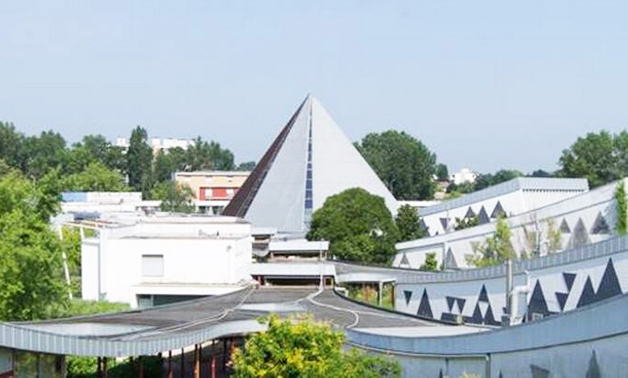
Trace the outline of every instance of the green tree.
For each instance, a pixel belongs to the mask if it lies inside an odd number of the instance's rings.
[[[186,151],[179,147],[177,147],[167,151],[161,150],[157,153],[154,165],[154,175],[156,182],[162,182],[170,180],[173,178],[173,174],[179,171],[184,171],[188,168]]]
[[[98,192],[113,192],[130,191],[130,189],[124,182],[124,177],[119,173],[108,168],[99,162],[92,162],[81,172],[67,176],[63,181],[63,186],[65,190],[75,191]]]
[[[436,173],[436,155],[427,148],[422,142],[403,132],[390,130],[380,134],[374,133],[366,135],[360,143],[356,143],[357,148],[365,159],[396,198],[404,200],[432,199],[436,188],[433,178]]]
[[[153,155],[152,150],[148,143],[148,136],[146,130],[138,125],[132,132],[129,147],[127,153],[127,160],[129,184],[134,190],[141,191],[146,197],[152,188],[152,165]]]
[[[559,228],[556,227],[556,221],[552,218],[546,219],[547,236],[548,250],[548,254],[556,253],[562,249],[562,234]]]
[[[497,222],[495,233],[490,237],[486,239],[484,243],[474,245],[474,254],[466,257],[468,263],[478,267],[482,267],[498,265],[510,259],[515,259],[516,257],[511,241],[512,234],[506,218],[500,217]]]
[[[46,174],[50,169],[61,168],[67,163],[68,153],[66,149],[66,143],[61,135],[51,130],[40,133],[40,136],[31,136],[26,138],[22,144],[19,155],[20,167],[26,176],[30,178],[40,178]]]
[[[378,263],[388,263],[395,253],[394,245],[399,238],[399,232],[389,211],[386,206],[383,198],[371,194],[360,188],[352,188],[327,198],[323,206],[314,213],[312,217],[311,228],[307,235],[308,240],[328,240],[330,244],[330,255],[342,260]]]
[[[461,219],[459,218],[455,218],[455,230],[460,230],[473,227],[479,225],[479,216],[476,215],[472,217],[466,217]]]
[[[425,263],[420,266],[419,270],[426,271],[438,271],[438,262],[436,258],[436,253],[427,253],[426,256]]]
[[[47,202],[46,194],[27,180],[14,173],[9,173],[0,180],[0,262],[0,320],[30,320],[50,317],[62,312],[67,302],[67,288],[63,279],[61,246],[59,240],[47,221],[48,211],[40,208],[40,204]]]
[[[628,134],[625,130],[618,134],[612,134],[607,131],[602,131],[598,133],[589,133],[584,137],[579,137],[573,145],[569,148],[564,150],[559,160],[560,170],[556,173],[561,177],[566,177],[587,178],[591,189],[619,179],[628,174]]]
[[[438,163],[436,167],[436,175],[438,180],[448,180],[449,178],[448,166],[442,163]]]
[[[219,143],[212,141],[209,142],[205,141],[199,136],[194,141],[193,145],[189,146],[187,150],[187,162],[190,171],[211,170],[235,170],[233,153],[227,149],[223,149]]]
[[[157,200],[161,200],[162,202],[160,207],[162,211],[185,213],[189,213],[193,212],[195,208],[193,202],[194,194],[191,188],[186,185],[179,185],[171,180],[169,181],[165,181],[157,184],[153,190],[152,197]]]
[[[479,190],[511,180],[515,178],[524,176],[523,173],[517,170],[511,170],[503,169],[498,171],[493,174],[482,174],[478,175],[474,184],[474,190]]]
[[[0,157],[9,167],[20,167],[20,160],[21,162],[20,151],[24,140],[24,136],[16,130],[13,124],[0,122]]]
[[[416,208],[409,205],[404,205],[399,207],[395,221],[397,227],[399,231],[400,237],[399,241],[405,241],[419,239],[428,235],[427,230],[421,226],[421,219]]]
[[[297,318],[282,320],[272,313],[268,318],[260,320],[262,324],[267,324],[267,330],[249,337],[244,348],[236,350],[233,357],[235,376],[239,378],[254,377],[338,377],[356,378],[369,377],[401,377],[401,369],[398,363],[391,359],[367,356],[355,349],[345,352],[343,350],[345,338],[341,331],[334,330],[327,324],[314,322],[309,318]]]
[[[616,208],[617,219],[616,228],[616,232],[620,235],[625,235],[628,231],[628,206],[626,196],[626,192],[625,187],[624,180],[621,180],[617,185],[615,192]]]
[[[250,161],[246,162],[243,162],[238,165],[236,169],[238,171],[251,171],[255,168],[256,164],[256,162],[254,161]]]

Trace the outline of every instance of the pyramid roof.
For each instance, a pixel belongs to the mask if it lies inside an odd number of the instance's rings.
[[[243,217],[258,227],[274,227],[281,232],[298,234],[306,232],[309,228],[312,213],[322,206],[327,198],[350,188],[359,187],[384,198],[386,205],[394,216],[397,208],[397,202],[379,178],[323,107],[313,96],[308,95],[268,149],[246,181],[223,212],[224,215]]]

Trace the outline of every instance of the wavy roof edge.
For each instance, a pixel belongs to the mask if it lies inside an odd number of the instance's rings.
[[[421,216],[430,215],[444,211],[471,205],[475,203],[514,192],[518,190],[539,190],[572,191],[588,191],[589,187],[587,179],[579,178],[548,178],[526,177],[519,177],[508,181],[453,199],[444,201],[438,204],[418,210]]]

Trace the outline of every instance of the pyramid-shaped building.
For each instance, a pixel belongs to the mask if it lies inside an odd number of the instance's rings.
[[[257,227],[274,227],[281,233],[300,234],[308,231],[312,213],[324,205],[326,198],[350,188],[359,187],[384,198],[385,202],[391,213],[395,214],[397,207],[396,200],[350,141],[340,129],[327,112],[315,98],[308,96],[294,114],[263,156],[247,180],[224,210],[223,215],[243,217]]]

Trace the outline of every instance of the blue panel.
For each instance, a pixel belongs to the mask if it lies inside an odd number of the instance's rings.
[[[87,193],[85,192],[64,192],[61,194],[62,198],[62,202],[87,202]]]

